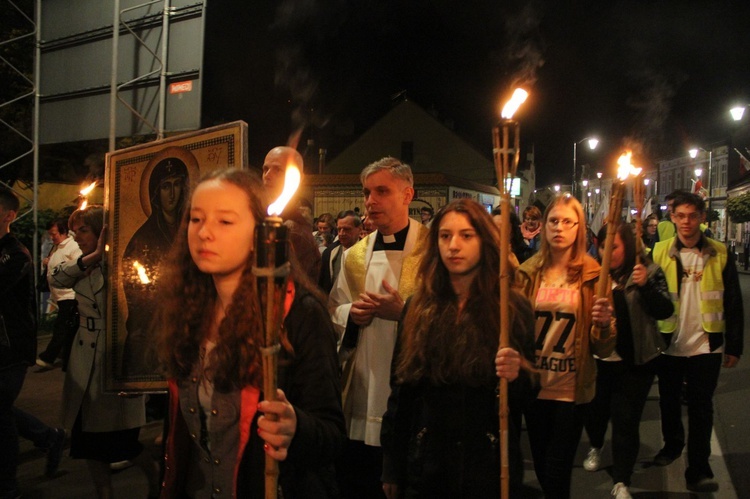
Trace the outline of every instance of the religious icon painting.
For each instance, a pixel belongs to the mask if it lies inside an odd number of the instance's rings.
[[[107,391],[143,393],[165,391],[166,383],[159,369],[156,343],[159,333],[155,320],[159,305],[158,286],[162,273],[162,262],[168,257],[178,234],[191,189],[204,174],[216,169],[230,167],[246,168],[247,124],[239,121],[116,151],[107,155],[105,205],[109,229],[107,265],[107,314],[105,370]]]

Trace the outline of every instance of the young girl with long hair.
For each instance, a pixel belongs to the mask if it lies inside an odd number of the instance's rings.
[[[536,398],[524,411],[537,478],[547,498],[569,498],[572,466],[583,425],[584,406],[594,398],[596,371],[593,354],[606,358],[612,351],[616,336],[610,303],[608,298],[595,298],[595,288],[600,272],[600,265],[586,253],[586,224],[581,204],[573,197],[566,193],[557,197],[547,206],[542,222],[540,251],[522,264],[516,272],[517,284],[531,303],[536,315],[535,344],[536,368],[540,374],[540,391]]]
[[[490,217],[481,205],[470,200],[457,200],[444,207],[433,220],[426,251],[420,265],[421,280],[415,293],[408,303],[395,353],[392,389],[382,427],[381,440],[384,455],[383,478],[386,497],[395,499],[403,491],[403,497],[499,497],[498,376],[511,380],[511,404],[528,389],[528,377],[517,381],[523,355],[533,356],[533,320],[528,301],[514,290],[508,295],[512,319],[511,348],[499,349],[499,234]],[[517,445],[518,418],[512,418],[511,467],[515,486],[521,486],[520,450]]]
[[[631,498],[628,488],[640,445],[639,429],[642,411],[655,376],[655,360],[666,347],[655,322],[670,317],[674,309],[663,270],[642,254],[643,263],[636,265],[636,251],[635,236],[630,225],[622,222],[615,233],[610,266],[613,298],[618,331],[615,350],[609,357],[596,360],[597,370],[596,395],[590,406],[585,426],[592,446],[583,464],[585,470],[595,471],[601,467],[601,452],[608,423],[612,419],[612,473],[613,484],[612,495],[618,499]],[[598,233],[599,253],[603,252],[608,229],[605,225]]]
[[[212,172],[194,188],[162,288],[164,299],[161,327],[164,333],[160,348],[169,381],[170,400],[165,479],[161,497],[209,498],[221,493],[233,497],[264,497],[264,453],[280,461],[279,485],[284,498],[333,496],[335,484],[332,462],[345,440],[334,332],[323,301],[294,263],[288,290],[279,364],[277,401],[263,401],[261,349],[264,345],[261,308],[253,272],[255,229],[264,219],[264,193],[259,177],[246,170],[229,169]],[[272,414],[279,418],[275,423],[265,416]]]

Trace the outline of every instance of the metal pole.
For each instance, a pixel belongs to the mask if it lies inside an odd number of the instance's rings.
[[[577,146],[577,142],[574,142],[573,147],[573,178],[571,190],[574,197],[575,197],[576,185],[576,164]]]
[[[712,147],[708,154],[708,211],[709,217],[711,214],[711,191],[712,187],[711,176],[711,168],[713,165],[713,159],[714,151]],[[709,226],[711,225],[709,222]]]
[[[112,50],[111,70],[110,91],[110,119],[109,142],[108,152],[114,152],[116,148],[116,114],[117,92],[118,55],[119,45],[120,0],[114,0],[113,13],[113,27]]]
[[[319,148],[319,157],[318,170],[319,174],[322,174],[325,166],[326,160],[327,149],[323,148]]]
[[[41,52],[40,48],[41,40],[41,0],[36,0],[35,5],[35,17],[36,29],[34,58],[34,85],[35,89],[33,119],[33,133],[32,135],[33,147],[33,220],[35,229],[33,235],[33,255],[35,283],[38,281],[40,267],[37,263],[39,260],[39,250],[38,209],[39,160],[39,135],[40,113],[40,60]]]
[[[159,107],[157,139],[164,139],[166,116],[166,81],[168,73],[167,70],[168,52],[169,30],[169,19],[171,12],[170,0],[165,0],[163,8],[162,43],[162,55],[159,91]]]

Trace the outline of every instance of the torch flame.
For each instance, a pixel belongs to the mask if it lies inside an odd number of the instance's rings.
[[[138,262],[139,261],[134,261],[133,266],[136,270],[141,283],[145,284],[149,284],[151,282],[149,278],[143,265]]]
[[[528,96],[528,92],[520,88],[516,88],[511,98],[505,105],[502,110],[501,117],[505,119],[511,119],[520,106],[520,105],[524,103]]]
[[[619,166],[618,171],[617,177],[624,182],[630,175],[637,176],[641,173],[642,169],[641,167],[635,167],[631,162],[632,155],[632,151],[628,150],[618,158],[617,162]]]
[[[88,204],[86,197],[94,188],[97,184],[97,181],[94,181],[86,187],[79,191],[80,195],[83,198],[79,207],[79,210],[85,210]]]
[[[301,181],[301,175],[298,167],[294,164],[289,164],[286,169],[284,187],[282,192],[278,199],[269,205],[267,212],[269,216],[279,216],[283,211],[286,205],[295,193]]]
[[[97,184],[97,180],[91,183],[91,184],[84,188],[80,191],[80,195],[85,196],[87,196],[94,188]]]

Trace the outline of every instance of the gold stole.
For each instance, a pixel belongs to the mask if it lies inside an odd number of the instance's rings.
[[[375,237],[375,233],[371,233],[359,243],[350,248],[346,258],[344,271],[351,294],[353,300],[365,291],[367,264],[366,257],[371,237]],[[426,248],[429,229],[420,224],[418,228],[419,232],[411,253],[403,259],[401,272],[399,278],[398,292],[404,300],[413,294],[416,287],[416,281],[419,264]]]

